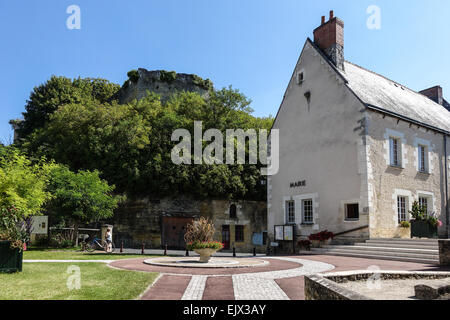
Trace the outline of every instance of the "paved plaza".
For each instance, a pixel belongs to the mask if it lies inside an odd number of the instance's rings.
[[[269,257],[261,256],[248,258],[242,257],[236,259],[257,259],[267,262],[259,267],[237,268],[204,268],[176,267],[153,265],[144,263],[144,258],[120,260],[109,263],[110,267],[115,268],[160,273],[160,277],[155,282],[140,298],[144,300],[304,300],[304,276],[309,274],[356,270],[363,270],[375,268],[382,270],[432,271],[444,271],[437,266],[424,264],[382,260],[356,258],[320,255],[314,256],[301,256]]]

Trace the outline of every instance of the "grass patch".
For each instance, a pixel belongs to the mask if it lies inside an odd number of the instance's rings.
[[[31,249],[24,252],[23,258],[27,260],[114,260],[136,258],[155,257],[155,255],[146,255],[126,254],[114,253],[96,252],[91,253],[78,251],[74,249]]]
[[[0,300],[128,300],[137,298],[155,279],[158,274],[154,273],[139,272],[113,269],[108,267],[103,263],[81,263],[77,264],[63,263],[25,263],[23,267],[23,272],[11,274],[0,274]],[[75,273],[68,273],[68,267],[74,265],[80,267],[81,283],[81,288],[78,290],[69,290],[67,284],[68,279]]]

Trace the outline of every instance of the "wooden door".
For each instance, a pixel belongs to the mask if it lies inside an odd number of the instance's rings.
[[[193,221],[193,218],[179,217],[163,217],[162,222],[162,244],[163,248],[167,243],[168,249],[173,249],[184,250],[186,247],[184,237],[186,230],[186,226]]]
[[[222,249],[226,250],[230,249],[230,226],[228,225],[222,225],[222,243],[224,244],[224,248]]]

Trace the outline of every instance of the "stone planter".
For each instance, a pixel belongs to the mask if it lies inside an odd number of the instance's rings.
[[[405,239],[410,239],[411,237],[411,228],[408,228],[398,227],[395,233],[394,238]]]
[[[326,239],[328,240],[321,241],[321,245],[325,245],[326,246],[331,244],[332,240],[333,239]]]
[[[434,227],[430,225],[427,221],[411,221],[411,237],[424,238],[438,238],[437,229],[437,227]]]
[[[199,262],[202,263],[208,263],[211,257],[214,253],[218,251],[217,249],[211,249],[207,248],[205,249],[194,249],[194,251],[200,255],[200,259]]]
[[[311,240],[311,247],[314,248],[320,248],[321,244],[320,240]]]
[[[18,249],[10,249],[10,241],[0,241],[0,272],[12,273],[15,272],[21,272],[22,270],[23,255],[23,251]]]

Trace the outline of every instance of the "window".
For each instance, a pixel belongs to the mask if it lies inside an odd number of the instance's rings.
[[[237,216],[237,208],[235,204],[232,204],[230,207],[229,211],[230,217],[231,219],[235,219]]]
[[[295,202],[293,201],[286,201],[286,223],[289,224],[295,224]]]
[[[346,220],[352,221],[357,220],[359,220],[359,204],[347,204],[346,207]]]
[[[400,162],[401,157],[400,148],[401,144],[399,139],[391,137],[390,140],[390,165],[393,166],[400,167],[401,165],[401,160]]]
[[[397,204],[398,218],[398,222],[400,223],[407,220],[406,211],[406,203],[407,205],[406,197],[402,196],[398,196],[397,199]]]
[[[426,153],[427,155],[427,148],[424,146],[423,145],[419,145],[418,148],[418,155],[419,171],[425,173],[428,171],[427,158]]]
[[[235,228],[235,242],[244,242],[244,226],[242,225],[236,225]]]
[[[310,200],[303,200],[302,203],[302,212],[303,214],[302,219],[303,223],[308,224],[313,224],[313,203],[312,199],[308,199]]]
[[[424,209],[425,212],[428,216],[428,198],[426,197],[420,196],[419,199],[419,206]]]
[[[304,81],[304,72],[298,72],[297,75],[297,84],[302,85]]]

